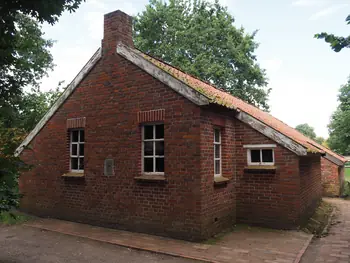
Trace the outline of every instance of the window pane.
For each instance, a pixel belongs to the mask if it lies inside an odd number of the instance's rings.
[[[71,155],[72,155],[76,156],[78,151],[77,148],[78,145],[76,144],[72,144],[72,150]]]
[[[153,172],[153,158],[144,158],[144,172]]]
[[[220,130],[218,129],[214,129],[214,141],[216,142],[220,142]]]
[[[215,152],[215,158],[220,158],[220,145],[216,144],[215,146],[214,144]]]
[[[84,130],[80,130],[80,142],[84,142],[85,141],[85,137]]]
[[[262,161],[264,162],[268,162],[272,163],[273,161],[273,150],[271,149],[263,149],[262,152]]]
[[[153,126],[151,125],[145,125],[144,128],[144,139],[153,139]]]
[[[164,141],[156,141],[155,143],[156,151],[156,155],[163,156],[164,154]]]
[[[71,169],[73,170],[77,170],[78,168],[78,158],[71,158]]]
[[[84,158],[79,158],[79,170],[84,170]]]
[[[156,125],[156,138],[159,139],[163,139],[164,137],[164,126],[163,124],[161,125]]]
[[[251,162],[256,163],[260,163],[260,150],[250,150],[251,156]]]
[[[164,158],[156,158],[156,172],[164,172]]]
[[[73,132],[72,130],[72,136],[71,139],[72,137],[72,142],[78,142],[79,131],[78,130],[74,130]]]
[[[84,156],[84,144],[80,144],[79,147],[79,156]]]
[[[147,156],[153,156],[153,142],[151,141],[147,141],[145,142],[144,143],[144,155]]]
[[[215,174],[220,174],[220,160],[215,160],[214,170]]]

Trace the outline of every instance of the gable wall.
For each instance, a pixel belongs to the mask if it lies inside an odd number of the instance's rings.
[[[342,185],[344,180],[344,168],[339,166],[328,160],[324,158],[321,158],[321,168],[322,178],[323,196],[329,196],[333,197],[338,196],[341,194]]]
[[[237,222],[267,226],[274,228],[293,228],[297,224],[300,211],[300,198],[299,157],[287,149],[279,145],[274,150],[276,171],[262,171],[246,170],[247,164],[247,149],[243,148],[243,145],[252,144],[276,144],[275,142],[238,120],[237,119],[235,127],[236,133],[236,138],[234,159],[236,163],[237,215]]]
[[[31,171],[23,174],[20,179],[20,189],[24,196],[21,203],[21,209],[35,214],[101,225],[190,239],[200,238],[200,221],[201,205],[199,188],[200,180],[200,144],[200,113],[199,108],[129,62],[117,55],[111,55],[101,59],[96,66],[30,144],[30,149],[25,150],[21,155],[22,159],[35,166]],[[149,182],[145,183],[138,182],[133,178],[141,175],[141,127],[137,121],[137,112],[165,108],[165,169],[166,183]],[[68,133],[66,127],[67,118],[86,117],[85,139],[85,178],[64,178],[61,176],[69,170]],[[115,176],[108,177],[103,175],[103,165],[106,158],[114,158],[115,168]]]

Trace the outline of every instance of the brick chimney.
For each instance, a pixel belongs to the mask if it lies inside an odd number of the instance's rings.
[[[121,11],[119,10],[112,12],[104,15],[104,37],[102,42],[102,46],[103,54],[115,54],[117,44],[121,42],[126,45],[130,47],[134,47],[132,36],[132,17]]]

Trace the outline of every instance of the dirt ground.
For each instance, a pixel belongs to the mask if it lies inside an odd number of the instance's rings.
[[[75,263],[82,262],[86,263],[91,262],[97,263],[102,262],[107,263],[111,262],[122,263],[174,263],[196,263],[200,262],[158,254],[135,250],[85,239],[47,231],[37,229],[21,225],[14,226],[0,226],[0,263]]]

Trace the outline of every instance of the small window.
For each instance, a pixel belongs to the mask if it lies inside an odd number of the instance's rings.
[[[222,161],[221,154],[221,130],[216,128],[215,130],[214,128],[214,175],[215,177],[220,176],[221,176],[221,159]]]
[[[70,130],[70,170],[73,172],[83,172],[84,170],[84,158],[85,136],[84,131],[85,130],[81,129]]]
[[[248,149],[248,165],[273,165],[274,163],[274,153],[273,149]]]
[[[143,125],[143,149],[142,153],[143,163],[143,173],[160,174],[164,174],[164,124],[156,124],[154,125]]]

